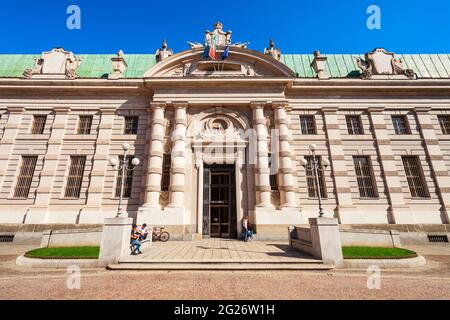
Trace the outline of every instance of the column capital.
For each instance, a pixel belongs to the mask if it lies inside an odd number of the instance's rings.
[[[285,110],[289,108],[289,106],[288,101],[273,101],[272,103],[272,107],[274,110],[277,109],[285,109]]]
[[[420,114],[428,113],[431,109],[431,107],[426,106],[422,106],[420,107],[416,107],[413,109],[415,113],[422,113]]]
[[[24,112],[25,110],[26,109],[22,106],[8,106],[7,108],[9,113],[14,114],[20,114]]]
[[[249,103],[251,109],[264,109],[264,108],[267,103],[266,101],[251,101],[250,104]]]
[[[149,106],[150,110],[161,109],[165,109],[167,105],[167,103],[165,102],[151,102]]]
[[[189,104],[187,101],[181,101],[177,102],[174,102],[173,104],[173,108],[176,109],[187,109]]]
[[[384,112],[385,108],[386,107],[380,106],[374,106],[376,107],[371,107],[367,108],[367,111],[370,113],[380,113]]]

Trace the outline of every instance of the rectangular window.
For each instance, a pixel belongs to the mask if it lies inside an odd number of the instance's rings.
[[[163,159],[163,169],[162,173],[161,190],[164,191],[169,191],[170,179],[171,158],[171,155],[169,154],[164,154]]]
[[[402,160],[409,187],[412,198],[428,198],[429,194],[424,175],[420,162],[419,156],[402,156]]]
[[[133,171],[127,170],[125,170],[124,183],[123,192],[122,194],[124,198],[130,198],[131,196],[132,187],[133,179]],[[116,184],[116,191],[115,195],[116,197],[120,197],[121,185],[122,174],[122,170],[119,170],[117,179]],[[126,168],[128,168],[133,169],[134,167],[131,163],[131,162],[134,157],[134,155],[128,155],[126,161]],[[122,163],[123,159],[123,156],[119,156],[119,163]]]
[[[313,156],[305,156],[305,160],[307,161],[306,175],[307,181],[308,195],[311,199],[317,197],[317,191],[315,176],[313,168],[314,163],[313,162]],[[321,158],[320,156],[316,156],[320,170],[318,170],[319,186],[320,193],[322,198],[327,198],[326,188],[325,183],[323,172],[323,168]]]
[[[362,198],[378,198],[378,195],[372,167],[370,162],[370,158],[367,156],[353,156],[353,158],[360,196]]]
[[[272,160],[272,154],[269,153],[268,156],[268,166],[271,173],[269,174],[269,178],[270,186],[272,191],[277,191],[279,190],[278,185],[277,174],[275,170],[276,170],[276,168],[272,168],[273,163]],[[273,175],[272,172],[272,171],[274,171]]]
[[[31,134],[42,134],[44,133],[45,125],[47,117],[46,115],[35,115],[34,114],[32,127]]]
[[[133,135],[137,134],[138,124],[138,117],[136,116],[126,116],[124,120],[125,120],[124,134],[133,134]]]
[[[392,116],[392,120],[394,128],[395,134],[403,135],[411,133],[408,125],[406,116]]]
[[[440,115],[442,116],[438,116],[439,121],[442,131],[443,134],[449,135],[450,133],[450,116],[446,115]]]
[[[313,115],[303,115],[299,117],[301,118],[300,119],[301,133],[305,135],[308,135],[317,134],[315,119]]]
[[[65,192],[65,198],[79,198],[82,185],[83,178],[85,165],[86,161],[86,156],[70,156],[70,165]]]
[[[349,135],[360,135],[364,134],[363,128],[360,116],[346,116],[346,120],[348,132]]]
[[[90,134],[93,117],[91,116],[80,116],[79,119],[77,134]]]
[[[38,156],[22,156],[22,162],[14,193],[14,198],[28,198],[29,192],[33,178]]]

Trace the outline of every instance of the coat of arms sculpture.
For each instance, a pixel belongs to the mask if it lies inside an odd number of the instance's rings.
[[[396,58],[394,53],[390,52],[386,52],[384,48],[376,48],[371,52],[365,53],[365,60],[358,57],[355,57],[358,67],[362,70],[361,77],[363,79],[367,79],[382,78],[388,76],[396,76],[405,77],[408,79],[415,79],[416,75],[412,69],[404,69],[402,60]]]

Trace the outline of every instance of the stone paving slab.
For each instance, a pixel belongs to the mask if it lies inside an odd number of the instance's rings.
[[[272,263],[321,263],[321,261],[306,255],[297,250],[290,247],[287,242],[259,241],[254,241],[246,242],[234,240],[222,239],[201,239],[203,240],[185,241],[170,241],[165,243],[157,242],[153,243],[151,247],[147,248],[143,254],[136,256],[131,256],[121,259],[120,262],[135,263],[184,263],[188,262],[193,263],[243,263],[247,262]]]

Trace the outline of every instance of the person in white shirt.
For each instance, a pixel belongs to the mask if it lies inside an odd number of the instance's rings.
[[[137,227],[137,228],[140,233],[140,238],[139,240],[141,241],[146,240],[146,239],[148,235],[149,231],[145,222],[142,226]]]

